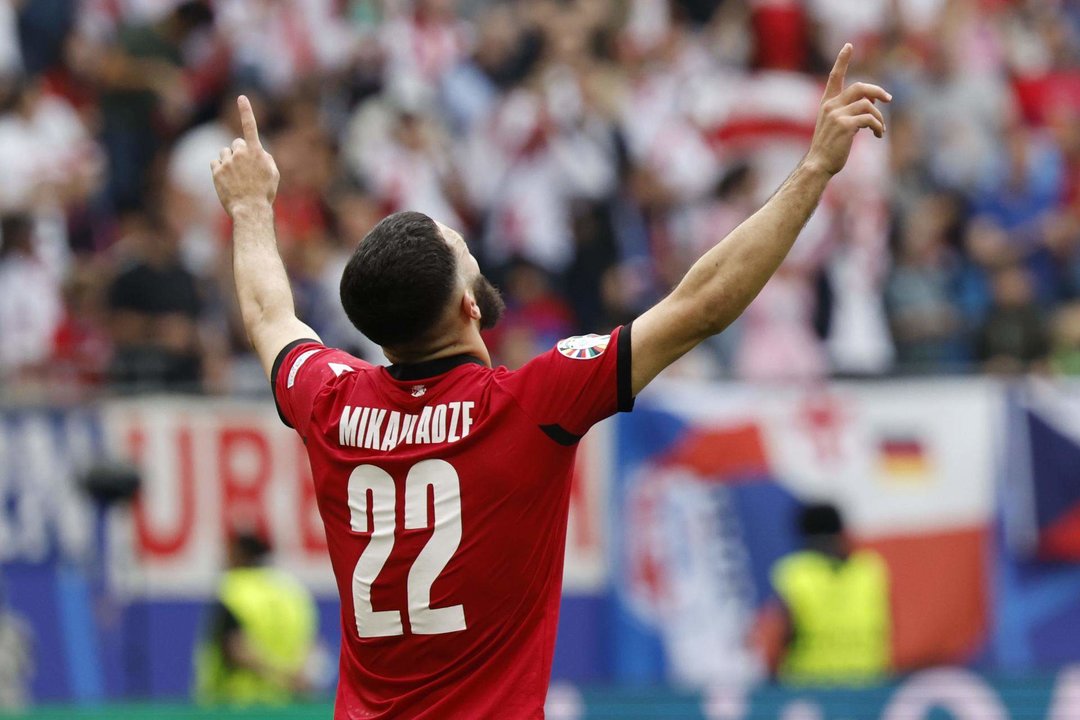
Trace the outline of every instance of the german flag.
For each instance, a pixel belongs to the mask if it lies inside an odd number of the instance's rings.
[[[908,437],[888,437],[881,440],[879,446],[879,459],[878,463],[881,471],[888,479],[905,482],[925,480],[930,473],[930,461],[921,441],[916,438]]]

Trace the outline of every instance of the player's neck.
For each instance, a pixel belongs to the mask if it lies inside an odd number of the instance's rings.
[[[392,364],[419,364],[459,355],[468,355],[479,358],[486,366],[491,366],[490,354],[477,329],[471,327],[469,331],[463,334],[443,339],[425,348],[412,352],[383,348],[384,354]]]

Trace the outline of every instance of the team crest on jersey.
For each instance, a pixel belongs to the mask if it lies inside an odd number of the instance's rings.
[[[561,340],[557,345],[558,351],[565,356],[572,359],[587,360],[595,358],[604,353],[610,341],[610,335],[603,335],[590,334],[588,335],[571,337]]]
[[[426,386],[417,384],[410,389],[410,393],[412,397],[417,398],[421,397],[425,394],[427,390]]]

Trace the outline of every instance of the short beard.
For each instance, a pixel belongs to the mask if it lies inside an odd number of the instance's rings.
[[[475,280],[472,288],[475,299],[481,313],[480,326],[482,330],[492,329],[499,321],[505,310],[505,303],[499,290],[481,274]]]

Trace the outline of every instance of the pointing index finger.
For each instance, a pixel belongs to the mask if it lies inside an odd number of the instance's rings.
[[[261,148],[261,143],[259,139],[257,124],[251,104],[248,98],[244,95],[240,95],[237,100],[243,132],[244,138],[248,145],[257,148]]]
[[[828,78],[825,91],[825,98],[829,99],[836,96],[842,91],[847,70],[853,50],[853,46],[847,42],[840,51]]]

